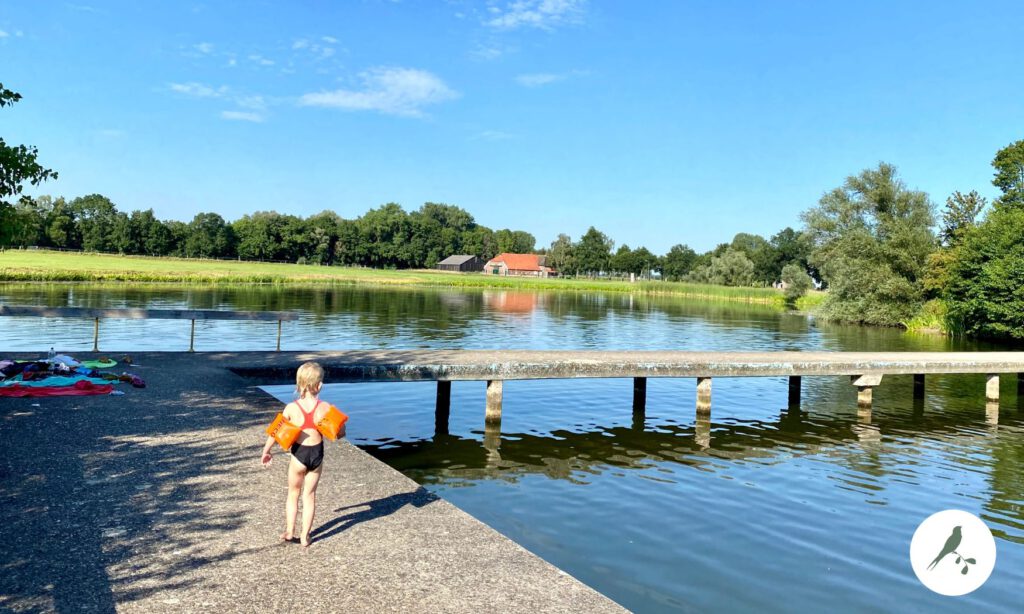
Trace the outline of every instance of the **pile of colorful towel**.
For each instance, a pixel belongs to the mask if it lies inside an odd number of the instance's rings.
[[[124,371],[120,374],[102,370],[117,366],[118,362],[106,357],[89,361],[78,361],[68,355],[55,355],[43,360],[30,361],[14,360],[0,360],[0,397],[86,396],[91,395],[114,394],[114,384],[127,383],[137,388],[144,388],[147,384],[138,376]],[[130,359],[126,357],[122,362],[130,363]]]

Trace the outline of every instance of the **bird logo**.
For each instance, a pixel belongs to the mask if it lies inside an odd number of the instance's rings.
[[[962,526],[958,525],[953,528],[951,533],[945,542],[941,550],[928,566],[927,569],[932,570],[948,555],[952,554],[956,556],[956,563],[959,565],[962,561],[964,564],[961,573],[965,575],[969,572],[969,566],[976,563],[975,558],[965,558],[956,551],[962,541]]]
[[[981,587],[989,578],[995,566],[997,556],[995,539],[986,523],[977,516],[964,510],[950,509],[931,514],[919,524],[911,539],[909,553],[910,563],[915,575],[926,588],[938,594],[952,597],[965,595]]]

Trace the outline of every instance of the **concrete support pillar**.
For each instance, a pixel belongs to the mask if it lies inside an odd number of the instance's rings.
[[[858,375],[851,376],[852,384],[858,388],[858,408],[871,408],[873,400],[873,388],[879,385],[882,379],[882,374],[868,374],[856,376]]]
[[[440,435],[445,435],[449,434],[450,400],[451,394],[451,381],[437,381],[435,413],[435,434]]]
[[[986,423],[992,425],[998,425],[999,421],[999,412],[1000,406],[998,402],[986,402]]]
[[[913,396],[915,399],[924,398],[925,394],[925,374],[915,374],[913,377]]]
[[[710,413],[698,411],[695,424],[695,443],[702,449],[709,449],[711,440],[711,428]]]
[[[1000,376],[997,374],[988,374],[986,382],[986,401],[998,403],[1000,394]]]
[[[486,401],[485,422],[489,424],[500,424],[502,411],[503,384],[503,380],[487,380],[486,397]]]
[[[696,408],[698,413],[710,413],[711,409],[711,401],[712,379],[709,377],[697,377],[697,395]]]
[[[789,376],[788,395],[788,407],[799,407],[801,400],[801,388],[802,380],[801,376]]]

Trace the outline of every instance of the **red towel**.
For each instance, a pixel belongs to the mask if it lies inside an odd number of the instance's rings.
[[[41,397],[64,396],[84,396],[109,394],[114,387],[108,384],[102,385],[97,385],[83,379],[71,386],[51,387],[30,387],[17,384],[7,387],[0,387],[0,397]]]

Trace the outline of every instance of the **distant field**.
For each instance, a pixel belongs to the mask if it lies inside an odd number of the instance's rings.
[[[319,284],[435,286],[614,292],[675,295],[697,299],[747,302],[783,306],[782,292],[771,288],[743,288],[675,282],[636,282],[579,279],[502,277],[480,273],[462,274],[422,270],[388,270],[363,268],[231,261],[71,253],[36,250],[10,250],[0,253],[0,281],[75,282],[170,282],[203,284],[218,283]],[[801,300],[800,307],[806,310],[821,302],[822,293],[813,293]]]

